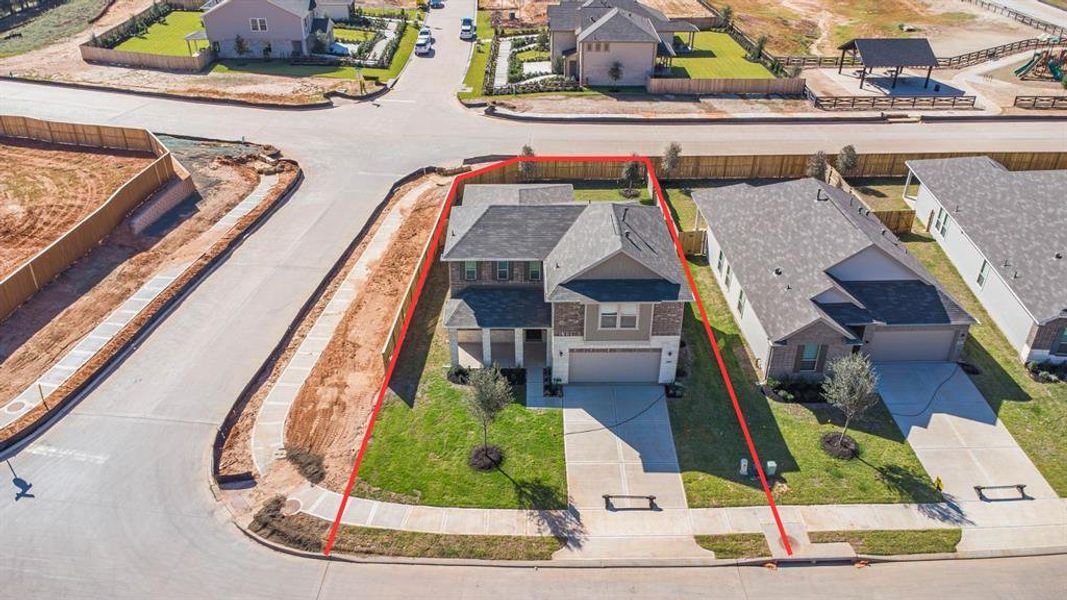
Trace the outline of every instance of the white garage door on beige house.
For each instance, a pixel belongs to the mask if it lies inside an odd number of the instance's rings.
[[[594,351],[570,350],[570,366],[569,383],[656,383],[659,377],[661,350],[640,350],[619,349],[615,350],[598,350]]]

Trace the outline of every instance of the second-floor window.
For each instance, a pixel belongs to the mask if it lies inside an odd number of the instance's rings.
[[[721,249],[718,254],[717,264],[716,269],[718,273],[722,274],[725,258],[724,253]]]
[[[478,263],[475,261],[464,261],[464,279],[467,281],[473,281],[477,279],[477,267]]]
[[[983,287],[986,280],[988,276],[989,264],[987,261],[983,260],[977,279],[977,283],[979,287]]]
[[[638,322],[638,304],[601,304],[599,307],[599,325],[600,329],[636,329]]]
[[[541,281],[542,275],[542,271],[541,273],[542,266],[541,262],[537,261],[532,261],[528,263],[528,277],[530,281]]]
[[[510,265],[508,261],[496,261],[496,279],[501,281],[505,281],[510,279]]]
[[[936,220],[934,225],[934,229],[939,232],[942,237],[946,236],[949,222],[949,215],[943,208],[939,208]]]
[[[736,306],[739,316],[743,316],[745,307],[745,295],[743,289],[739,293],[738,301]]]
[[[731,267],[728,265],[726,269],[724,280],[725,289],[729,290],[731,283],[732,276]]]
[[[267,20],[264,18],[250,18],[250,25],[251,31],[256,32],[264,32],[268,31],[267,24]]]

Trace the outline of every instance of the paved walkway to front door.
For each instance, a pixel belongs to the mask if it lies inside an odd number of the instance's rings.
[[[707,552],[695,544],[673,440],[663,386],[588,386],[570,385],[564,393],[564,442],[570,503],[580,516],[584,528],[580,543],[561,552],[572,557],[679,556],[707,556]],[[652,509],[646,499],[613,499],[611,509],[605,506],[604,495],[656,496]]]
[[[881,363],[876,366],[880,377],[878,390],[896,422],[931,478],[942,478],[946,498],[959,511],[955,519],[965,530],[959,550],[964,551],[1061,545],[1067,542],[1067,508],[1014,439],[967,375],[955,363]],[[979,496],[974,486],[1011,486],[1025,484],[1026,500],[1013,488],[986,491],[986,500]]]

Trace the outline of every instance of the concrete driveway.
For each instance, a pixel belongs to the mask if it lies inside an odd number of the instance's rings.
[[[880,378],[878,390],[897,424],[931,478],[941,477],[946,499],[955,510],[942,516],[965,530],[959,550],[1003,549],[1008,548],[1026,549],[1062,545],[1067,538],[1067,509],[991,408],[967,375],[954,363],[881,363],[876,365]],[[979,497],[973,486],[1012,486],[1024,483],[1027,498],[1022,498],[1014,488],[986,491],[984,499]]]
[[[708,555],[694,541],[662,386],[575,386],[566,387],[563,404],[565,437],[564,442],[570,504],[580,515],[584,539],[580,545],[566,550],[569,558],[684,556]],[[613,499],[611,508],[606,508],[603,494],[656,496],[654,508],[644,499]]]

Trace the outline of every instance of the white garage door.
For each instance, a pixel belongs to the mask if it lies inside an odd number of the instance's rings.
[[[931,329],[929,330],[912,330],[904,331],[882,330],[876,332],[865,348],[874,362],[910,361],[947,361],[952,352],[956,334],[955,330]]]
[[[602,351],[590,352],[570,351],[569,378],[570,383],[654,383],[658,381],[661,350],[649,351]]]

